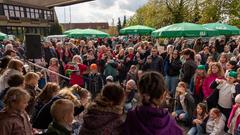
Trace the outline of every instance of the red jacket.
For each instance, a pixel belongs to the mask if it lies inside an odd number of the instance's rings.
[[[237,105],[233,105],[230,115],[228,121],[227,126],[230,127],[230,123],[231,123],[233,116],[234,118],[235,113],[238,108],[238,106]],[[236,130],[237,129],[239,124],[240,124],[240,115],[238,115],[237,118],[235,126],[234,130],[235,129]]]
[[[87,66],[83,64],[78,64],[78,68],[79,68],[79,72],[73,72],[70,76],[70,85],[78,84],[80,86],[84,86],[83,73],[84,72],[87,70]],[[76,69],[73,64],[67,64],[65,67],[65,73],[67,69],[74,70],[74,71],[77,70],[78,70],[78,69]],[[78,73],[80,72],[80,74]]]

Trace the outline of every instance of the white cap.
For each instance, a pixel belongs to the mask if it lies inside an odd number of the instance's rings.
[[[113,81],[113,77],[110,75],[106,77],[106,80]]]

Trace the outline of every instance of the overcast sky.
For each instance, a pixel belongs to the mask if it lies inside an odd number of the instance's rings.
[[[77,4],[75,5],[71,5],[71,20],[72,23],[83,22],[108,22],[110,26],[113,18],[115,21],[115,26],[117,22],[117,17],[121,17],[122,21],[125,14],[128,18],[133,15],[138,8],[145,4],[148,0],[95,0],[95,1]],[[70,21],[70,6],[65,6],[67,7],[55,7],[58,19],[60,23],[69,23]],[[65,10],[65,14],[64,16],[64,12]]]

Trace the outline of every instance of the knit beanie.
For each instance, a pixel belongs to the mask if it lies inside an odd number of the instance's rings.
[[[230,77],[237,78],[237,72],[234,71],[230,71],[228,75]]]
[[[203,65],[198,65],[197,69],[200,70],[205,70],[205,66]]]

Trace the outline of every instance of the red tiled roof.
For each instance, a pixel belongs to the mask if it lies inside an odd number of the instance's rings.
[[[97,23],[70,23],[72,24],[68,23],[62,23],[61,25],[63,26],[64,30],[75,29],[75,28],[84,29],[90,28],[93,29],[108,29],[109,27],[108,23],[106,22],[99,22]]]

